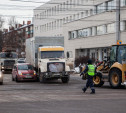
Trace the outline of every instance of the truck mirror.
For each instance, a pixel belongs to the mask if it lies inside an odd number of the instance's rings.
[[[69,56],[69,52],[67,52],[67,58],[69,58],[70,54]]]

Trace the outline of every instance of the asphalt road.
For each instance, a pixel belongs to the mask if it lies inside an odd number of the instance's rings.
[[[96,88],[96,92],[95,96],[90,94],[90,89],[88,89],[86,93],[83,93],[82,90],[81,90],[85,83],[79,76],[80,75],[71,75],[70,83],[66,84],[62,84],[60,80],[56,81],[49,81],[49,82],[45,84],[41,84],[38,82],[23,82],[17,83],[13,81],[11,81],[11,74],[4,74],[4,84],[0,86],[0,113],[126,113],[126,89],[125,87],[120,89],[111,89],[108,83],[104,84],[105,85],[100,88]]]

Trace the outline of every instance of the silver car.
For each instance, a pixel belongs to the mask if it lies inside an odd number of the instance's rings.
[[[25,63],[25,58],[19,58],[17,61],[17,63]]]
[[[3,73],[4,72],[0,71],[0,85],[4,84],[3,83]]]

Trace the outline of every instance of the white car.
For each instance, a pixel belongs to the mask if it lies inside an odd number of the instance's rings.
[[[25,60],[25,58],[19,58],[17,61],[17,63],[26,63]]]
[[[4,72],[0,71],[0,85],[4,84],[3,83],[3,73]]]

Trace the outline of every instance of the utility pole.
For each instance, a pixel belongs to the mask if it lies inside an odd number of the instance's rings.
[[[116,0],[116,43],[117,43],[119,39],[120,41],[120,0]]]

